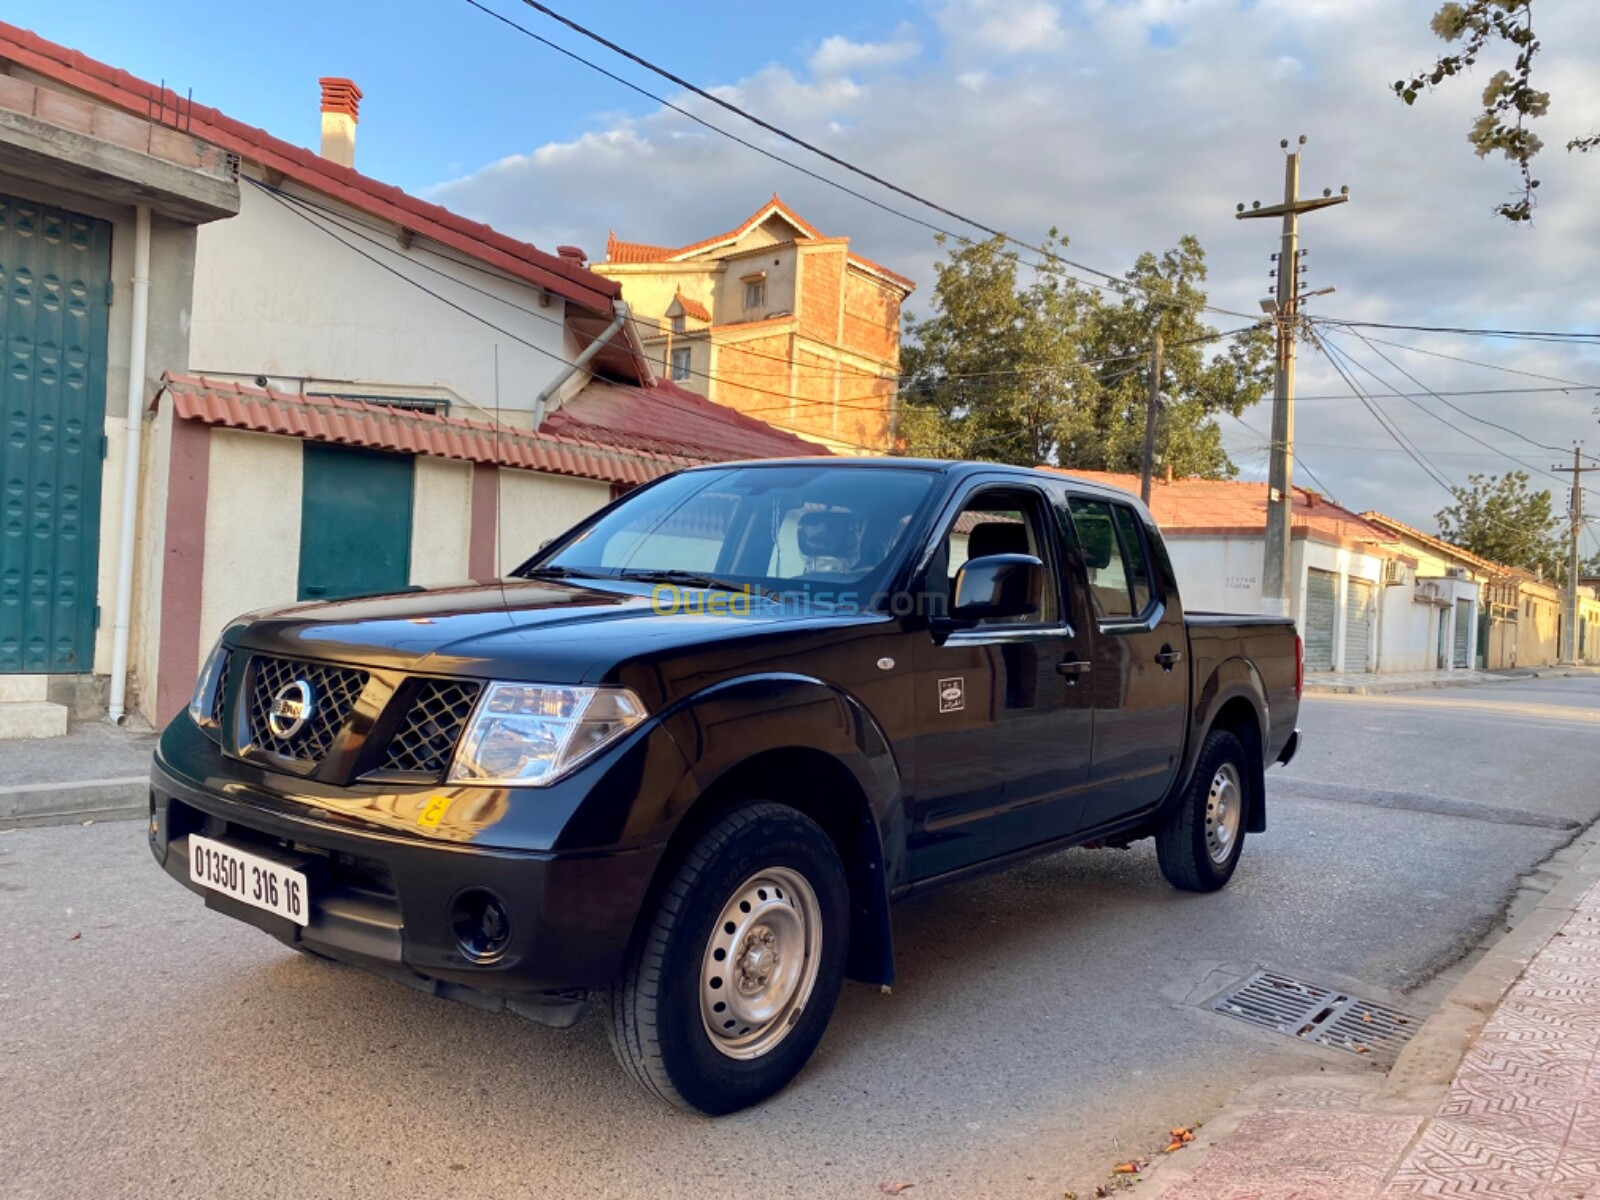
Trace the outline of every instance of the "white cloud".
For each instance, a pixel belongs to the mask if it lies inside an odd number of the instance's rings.
[[[1600,123],[1600,56],[1576,6],[1552,7],[1540,18],[1541,64],[1556,92],[1539,167],[1542,202],[1534,229],[1511,227],[1489,211],[1516,183],[1508,163],[1476,159],[1465,139],[1483,73],[1403,107],[1387,85],[1439,51],[1427,25],[1435,0],[1095,0],[1063,10],[1022,0],[950,0],[933,10],[945,41],[901,62],[893,76],[772,66],[724,83],[721,93],[876,172],[1031,241],[1055,224],[1071,236],[1073,256],[1112,272],[1190,232],[1207,248],[1213,302],[1253,314],[1278,240],[1270,222],[1233,220],[1236,201],[1277,200],[1283,176],[1278,139],[1309,135],[1302,175],[1306,192],[1350,184],[1352,203],[1305,218],[1309,286],[1339,289],[1315,304],[1322,313],[1404,323],[1599,329],[1600,159],[1565,154],[1562,143]],[[732,226],[777,189],[816,225],[924,284],[909,308],[926,314],[937,251],[928,230],[842,194],[664,111],[632,117],[593,116],[591,129],[517,154],[433,190],[433,199],[544,246],[571,242],[599,252],[608,229],[640,241],[682,244]],[[1312,347],[1301,358],[1297,436],[1303,458],[1342,502],[1383,508],[1426,529],[1446,497],[1395,446]],[[1383,408],[1453,479],[1514,466],[1448,428],[1427,410],[1540,467],[1553,457],[1422,397],[1418,408],[1362,375]],[[1451,397],[1469,410],[1556,447],[1594,434],[1593,391]],[[1600,381],[1600,350],[1383,333],[1431,351],[1568,379]],[[1538,381],[1381,346],[1402,367],[1437,390],[1544,386]],[[954,223],[743,126],[739,134],[947,229]],[[1342,346],[1402,391],[1419,390],[1351,335]],[[1223,422],[1242,467],[1260,468],[1259,438]],[[1170,48],[1149,45],[1155,24],[1171,31]],[[736,118],[705,108],[707,119],[736,128]],[[1265,430],[1265,411],[1245,418]],[[892,31],[887,44],[915,40]]]
[[[916,57],[921,51],[920,43],[909,37],[900,37],[893,40],[878,42],[856,42],[842,36],[834,35],[823,39],[807,61],[812,75],[819,77],[827,77],[879,70],[903,64]]]
[[[1045,54],[1059,49],[1065,41],[1061,6],[1046,0],[945,0],[936,15],[941,30],[953,48],[980,53],[997,52],[1004,55]]]

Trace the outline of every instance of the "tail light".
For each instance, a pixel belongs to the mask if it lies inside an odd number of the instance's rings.
[[[1303,639],[1297,634],[1295,641],[1295,691],[1297,699],[1303,698],[1304,682],[1304,648]]]

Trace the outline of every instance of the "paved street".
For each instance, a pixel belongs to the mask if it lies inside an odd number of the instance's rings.
[[[248,1196],[876,1196],[880,1182],[914,1182],[913,1197],[1089,1195],[1115,1159],[1160,1148],[1170,1127],[1205,1120],[1239,1087],[1280,1072],[1375,1070],[1368,1060],[1308,1045],[1203,1011],[1199,1003],[1261,965],[1426,1014],[1501,918],[1520,881],[1600,815],[1600,678],[1566,678],[1397,695],[1309,697],[1301,714],[1306,746],[1291,770],[1271,773],[1271,831],[1250,841],[1234,884],[1216,897],[1180,896],[1161,880],[1148,843],[1127,851],[1071,852],[904,905],[895,917],[901,980],[890,997],[852,984],[816,1058],[792,1088],[761,1108],[714,1122],[660,1108],[621,1076],[596,1016],[565,1034],[421,996],[358,972],[302,959],[255,931],[208,911],[152,865],[137,822],[0,832],[0,1179],[7,1197]]]

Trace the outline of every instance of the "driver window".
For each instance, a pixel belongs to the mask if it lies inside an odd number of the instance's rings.
[[[943,582],[947,597],[953,598],[956,574],[969,559],[1009,553],[1029,554],[1045,564],[1045,585],[1038,614],[984,620],[980,625],[1054,625],[1060,622],[1060,605],[1045,513],[1042,499],[1030,492],[993,490],[980,492],[970,498],[944,538],[941,549]]]

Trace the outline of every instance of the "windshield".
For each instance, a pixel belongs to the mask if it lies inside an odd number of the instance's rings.
[[[819,594],[862,593],[861,602],[884,585],[915,513],[930,492],[935,473],[912,468],[865,469],[821,466],[772,466],[690,471],[667,479],[636,494],[570,538],[546,550],[518,569],[517,574],[564,574],[737,587],[766,592]]]

